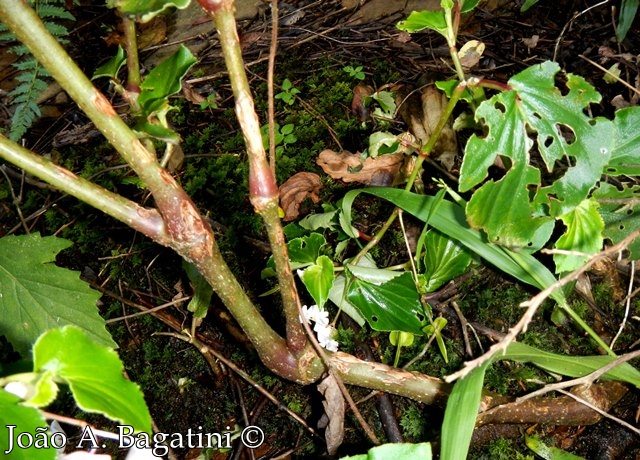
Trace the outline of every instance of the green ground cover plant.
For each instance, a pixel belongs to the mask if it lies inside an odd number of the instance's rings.
[[[465,459],[481,402],[492,397],[482,393],[485,374],[492,363],[502,360],[531,363],[545,371],[573,378],[605,378],[640,386],[640,373],[597,334],[568,302],[568,285],[602,254],[627,249],[634,260],[640,253],[637,228],[638,186],[608,183],[606,179],[640,176],[637,106],[617,111],[612,119],[590,116],[589,106],[601,99],[596,90],[578,75],[564,74],[553,61],[534,65],[511,77],[506,83],[466,76],[456,46],[461,15],[477,6],[478,1],[443,0],[441,11],[415,12],[397,26],[410,34],[428,28],[445,36],[457,76],[439,85],[449,100],[428,142],[408,147],[405,154],[415,156],[415,164],[404,188],[374,187],[349,191],[338,205],[325,205],[325,212],[283,228],[275,177],[266,157],[266,133],[259,122],[244,68],[231,0],[199,1],[217,27],[235,101],[235,109],[245,144],[247,161],[236,169],[237,158],[228,156],[231,169],[247,171],[248,196],[268,235],[272,256],[264,275],[276,278],[284,322],[281,335],[270,325],[225,260],[209,220],[202,215],[187,192],[202,190],[195,171],[183,188],[170,173],[169,165],[182,140],[166,116],[173,110],[169,97],[181,90],[181,81],[196,60],[184,46],[142,78],[137,65],[135,20],[147,20],[169,7],[184,8],[189,2],[158,1],[151,6],[130,0],[112,2],[123,18],[129,45],[96,72],[94,78],[109,77],[129,104],[133,122],[130,128],[63,50],[28,5],[0,0],[0,18],[72,97],[137,175],[137,183],[152,195],[155,207],[143,206],[77,175],[1,136],[0,157],[44,181],[120,221],[179,255],[195,293],[189,304],[190,324],[173,326],[172,336],[195,346],[209,362],[223,358],[197,337],[214,293],[223,302],[251,342],[266,367],[280,377],[301,384],[319,383],[328,405],[327,449],[334,455],[342,440],[340,430],[349,399],[344,383],[389,392],[427,403],[447,398],[439,458]],[[0,396],[6,424],[18,420],[21,431],[47,430],[42,409],[55,399],[59,384],[68,384],[79,407],[134,427],[140,439],[152,435],[150,417],[138,387],[121,376],[122,365],[95,305],[98,295],[73,274],[50,263],[68,242],[53,237],[27,236],[1,238],[1,268],[0,331],[24,358],[33,360],[32,372],[4,374]],[[488,264],[540,293],[521,303],[524,314],[499,343],[443,380],[397,368],[404,347],[411,347],[415,339],[434,340],[445,364],[449,359],[449,347],[441,334],[447,323],[429,306],[428,295],[480,263]],[[463,102],[474,117],[473,133],[466,144],[457,190],[440,181],[435,195],[424,195],[417,179],[455,108]],[[555,320],[573,320],[607,355],[575,356],[552,353],[514,340],[525,331],[545,299],[555,301]],[[360,325],[388,335],[396,348],[392,366],[365,361],[337,350],[340,344],[327,307],[330,302]],[[394,222],[406,212],[422,223],[416,250],[401,267],[382,267],[370,254]],[[364,245],[356,225],[355,201],[366,195],[387,201],[395,207],[379,232]],[[385,445],[353,458],[385,458],[418,455],[431,459],[431,444]],[[301,123],[285,120],[273,130],[282,157],[301,136]],[[393,154],[407,145],[392,134],[372,135],[371,157]],[[285,78],[279,98],[288,107],[306,95]],[[395,109],[390,97],[381,92],[374,97],[387,119]],[[54,449],[25,449],[23,458],[56,458]],[[551,271],[535,256],[543,248],[555,249]],[[100,380],[91,377],[99,372],[89,364],[97,359],[110,371]],[[297,286],[298,278],[315,305],[303,305]],[[293,396],[285,401],[292,414],[305,407]],[[504,166],[500,178],[488,176],[488,169],[498,161]],[[360,79],[359,69],[351,67],[346,77]],[[0,446],[7,449],[10,441],[2,434]],[[605,238],[615,246],[601,252]],[[407,418],[407,426],[417,434],[416,424]],[[118,80],[126,63],[127,81]],[[558,226],[565,228],[560,236],[553,234]],[[80,346],[84,353],[70,353]]]

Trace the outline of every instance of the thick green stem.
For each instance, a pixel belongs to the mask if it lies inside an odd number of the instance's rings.
[[[162,218],[156,210],[144,208],[120,195],[111,192],[56,165],[49,160],[24,148],[0,135],[0,157],[52,185],[62,191],[79,199],[113,217],[161,244],[167,245],[171,239],[166,232]]]
[[[255,210],[259,213],[265,223],[273,254],[286,318],[287,343],[291,350],[299,351],[309,346],[308,341],[300,322],[299,298],[289,262],[282,226],[278,215],[279,195],[274,176],[267,159],[260,131],[260,126],[244,67],[244,63],[236,26],[232,0],[200,0],[200,4],[213,18],[219,35],[226,66],[228,70],[236,103],[236,112],[245,140],[249,159],[250,175],[249,180],[250,198]]]
[[[263,319],[226,264],[220,253],[209,225],[202,217],[189,197],[169,173],[160,166],[155,155],[145,149],[136,136],[116,113],[106,98],[97,90],[55,39],[51,36],[35,13],[24,1],[0,0],[0,18],[44,66],[89,117],[145,184],[152,193],[163,221],[163,226],[155,231],[162,237],[157,242],[169,246],[182,256],[197,266],[251,339],[264,362],[275,372],[291,380],[307,383],[316,379],[322,373],[321,366],[309,365],[318,357],[313,353],[295,357],[287,348],[285,343]],[[5,148],[6,155],[30,168],[33,173],[46,180],[51,179],[61,186],[61,178],[73,179],[74,175],[55,166],[48,168],[41,163],[18,159],[23,156],[21,151]],[[93,200],[104,211],[128,223],[133,218],[119,207],[107,206],[108,199],[93,199],[89,197],[98,189],[91,189],[78,180],[65,190],[85,200]],[[54,174],[55,169],[59,169],[58,174]]]

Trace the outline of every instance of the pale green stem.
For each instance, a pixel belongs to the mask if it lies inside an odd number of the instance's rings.
[[[229,73],[236,104],[236,113],[246,142],[250,170],[249,174],[250,198],[255,210],[259,213],[265,223],[274,259],[286,319],[287,341],[289,348],[293,351],[298,351],[308,346],[308,341],[300,322],[300,312],[299,299],[289,261],[284,234],[278,213],[279,195],[274,175],[268,162],[262,140],[259,123],[246,74],[234,15],[233,2],[228,0],[217,1],[215,11],[209,11],[216,24],[225,61]]]
[[[0,157],[17,166],[30,174],[39,178],[60,190],[79,199],[113,217],[161,244],[168,245],[170,238],[166,231],[162,218],[156,210],[144,208],[120,195],[109,191],[56,165],[49,160],[28,150],[9,140],[5,136],[0,136]]]

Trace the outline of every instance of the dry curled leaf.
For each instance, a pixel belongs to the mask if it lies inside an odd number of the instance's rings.
[[[300,212],[300,206],[305,199],[309,198],[315,203],[320,201],[318,194],[322,186],[320,177],[316,173],[301,172],[292,176],[283,184],[279,187],[280,197],[280,205],[285,214],[283,220],[288,221],[297,218]]]
[[[344,436],[344,427],[345,405],[344,399],[339,387],[333,375],[330,375],[318,384],[318,391],[324,395],[323,405],[325,412],[319,424],[322,424],[322,427],[326,426],[325,434],[325,438],[329,455],[335,455],[343,440]]]
[[[485,48],[485,44],[477,40],[470,40],[463,45],[459,52],[459,55],[461,64],[464,68],[469,69],[477,65],[484,52]]]
[[[440,117],[448,102],[446,96],[432,84],[426,84],[421,91],[413,90],[406,86],[398,89],[396,93],[396,103],[399,108],[399,113],[411,132],[416,138],[419,145],[425,145],[428,141],[439,121]],[[439,139],[430,156],[438,160],[450,171],[453,167],[458,148],[456,135],[449,121],[442,131]]]
[[[325,150],[320,153],[316,162],[325,172],[334,179],[341,180],[345,182],[358,182],[366,185],[379,186],[387,186],[396,185],[403,182],[406,176],[403,172],[405,164],[406,157],[401,151],[393,154],[381,155],[375,158],[368,157],[363,161],[360,154],[355,154],[344,150],[341,154],[331,150]]]

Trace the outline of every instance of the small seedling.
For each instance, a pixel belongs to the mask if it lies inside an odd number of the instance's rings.
[[[295,96],[300,93],[300,90],[295,87],[292,82],[288,79],[284,79],[282,86],[282,92],[275,95],[275,99],[281,99],[284,103],[292,106],[295,100]]]
[[[275,127],[275,134],[276,156],[280,156],[284,150],[285,146],[296,142],[297,138],[294,133],[295,125],[293,124],[287,124],[281,127],[276,122]],[[263,125],[261,128],[261,132],[264,148],[269,149],[269,129],[268,125]]]
[[[349,77],[359,80],[364,80],[365,78],[365,74],[363,70],[363,66],[359,66],[355,67],[354,67],[350,65],[343,67],[343,71],[349,75]]]
[[[200,109],[204,110],[209,109],[217,109],[218,107],[216,100],[217,100],[217,93],[213,92],[214,93],[209,94],[206,99],[200,102]]]

